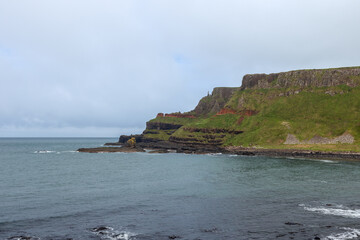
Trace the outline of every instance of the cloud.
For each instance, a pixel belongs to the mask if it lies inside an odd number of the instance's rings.
[[[137,1],[101,1],[97,0],[61,1],[32,0],[24,2],[20,5],[13,1],[2,1],[0,7],[0,136],[30,136],[34,133],[25,129],[42,129],[43,135],[58,136],[59,132],[53,129],[79,129],[72,132],[68,131],[69,136],[84,135],[90,132],[95,136],[110,134],[106,129],[144,129],[144,124],[158,112],[188,111],[195,107],[199,99],[215,86],[240,86],[243,75],[248,73],[285,71],[295,69],[333,67],[360,65],[359,46],[360,34],[357,28],[360,17],[357,12],[360,2],[356,0],[334,1],[317,0],[271,1],[264,0],[192,1],[188,0],[174,1],[161,0]]]

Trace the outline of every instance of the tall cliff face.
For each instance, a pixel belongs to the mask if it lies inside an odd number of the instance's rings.
[[[213,115],[220,111],[225,105],[231,97],[235,91],[239,90],[241,88],[220,87],[216,88],[214,88],[212,94],[202,98],[199,102],[198,104],[192,112],[193,113],[197,116],[208,116]]]
[[[286,88],[293,87],[297,88],[314,87],[330,87],[340,85],[347,85],[352,87],[360,85],[360,67],[351,67],[347,68],[327,69],[301,70],[278,73],[268,74],[249,74],[244,76],[243,79],[241,89],[259,89],[282,88]]]

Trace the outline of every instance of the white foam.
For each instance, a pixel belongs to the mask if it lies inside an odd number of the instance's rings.
[[[218,156],[223,154],[221,153],[209,153],[205,155],[209,156]]]
[[[298,205],[304,208],[304,209],[308,211],[315,212],[327,215],[331,215],[340,216],[347,218],[360,218],[360,209],[349,209],[345,207],[342,205],[338,205],[326,207],[313,207],[307,206],[303,204]]]
[[[102,239],[115,240],[128,240],[135,239],[135,234],[125,231],[119,231],[115,230],[111,227],[105,227],[105,229],[102,229],[98,231],[96,229],[95,231],[93,230],[92,232],[97,235]]]
[[[34,153],[42,153],[40,154],[47,153],[55,153],[55,151],[44,150],[40,150],[38,151],[34,151]]]
[[[356,229],[348,228],[341,228],[348,231],[346,231],[346,232],[334,234],[327,236],[326,239],[331,240],[341,240],[354,239],[360,237],[360,230]]]
[[[329,160],[317,160],[325,163],[339,163],[337,161]]]

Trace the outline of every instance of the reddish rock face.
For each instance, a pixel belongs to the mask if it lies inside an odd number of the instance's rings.
[[[222,108],[216,115],[232,114],[236,114],[238,113],[234,110],[226,108]]]
[[[240,116],[237,122],[238,125],[240,125],[246,116],[252,116],[256,114],[257,114],[257,112],[253,110],[247,110],[247,109],[237,112],[234,110],[226,108],[222,108],[216,115],[216,116],[220,115],[229,114],[236,114]]]
[[[256,114],[257,114],[257,112],[253,110],[243,110],[243,112],[242,110],[240,114],[246,116],[252,116]]]
[[[235,110],[226,108],[224,108],[220,110],[216,115],[233,114],[237,114],[243,116],[252,116],[256,114],[256,111],[252,110],[244,110],[237,112]]]
[[[189,114],[173,113],[171,114],[165,114],[165,117],[169,117],[182,118],[197,118],[194,116]]]
[[[164,113],[158,113],[156,117],[158,118],[159,117],[164,117]]]

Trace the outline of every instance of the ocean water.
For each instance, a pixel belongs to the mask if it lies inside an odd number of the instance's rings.
[[[84,138],[74,139],[55,138],[51,139],[9,139],[1,138],[0,143],[0,239],[160,239],[348,239],[360,239],[360,162],[239,156],[215,154],[206,155],[131,153],[105,153],[93,154],[75,152],[79,147],[95,147],[117,139]]]

